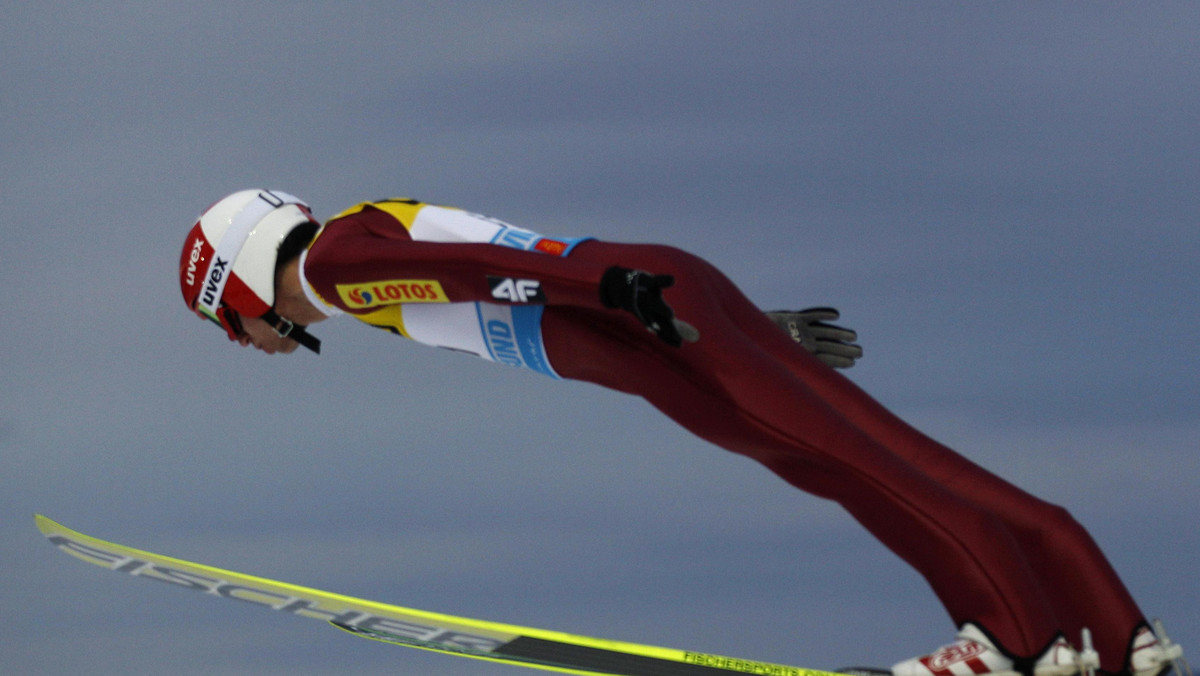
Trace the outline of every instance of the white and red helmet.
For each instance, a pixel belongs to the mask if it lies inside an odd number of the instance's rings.
[[[187,236],[180,259],[180,282],[185,304],[196,314],[221,326],[232,340],[237,340],[241,331],[238,317],[264,318],[282,335],[291,337],[317,352],[305,339],[315,342],[302,327],[278,316],[273,309],[275,298],[275,272],[280,246],[289,233],[305,223],[316,223],[307,204],[294,196],[279,191],[261,190],[244,190],[225,197],[204,211]]]

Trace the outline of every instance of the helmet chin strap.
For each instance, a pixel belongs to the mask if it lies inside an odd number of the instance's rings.
[[[272,307],[260,318],[268,323],[278,336],[291,339],[317,354],[320,354],[320,340],[308,333],[304,325],[300,325],[280,316]]]

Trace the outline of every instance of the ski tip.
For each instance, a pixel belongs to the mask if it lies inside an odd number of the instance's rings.
[[[34,518],[36,526],[43,536],[50,537],[57,535],[69,534],[74,532],[54,520],[39,513],[35,513]]]

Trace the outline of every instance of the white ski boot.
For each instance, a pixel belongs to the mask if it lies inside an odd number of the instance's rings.
[[[1130,646],[1129,669],[1132,676],[1157,676],[1170,668],[1174,668],[1176,676],[1190,676],[1191,670],[1183,659],[1183,649],[1166,635],[1161,621],[1154,620],[1155,627],[1153,631],[1148,627],[1143,627],[1135,636]]]
[[[1013,660],[1001,652],[984,632],[973,624],[967,623],[960,629],[957,640],[953,643],[942,647],[930,654],[900,662],[892,667],[892,676],[1023,676],[1015,667]],[[1064,638],[1059,637],[1036,662],[1033,670],[1034,676],[1069,676],[1078,672],[1077,653]]]

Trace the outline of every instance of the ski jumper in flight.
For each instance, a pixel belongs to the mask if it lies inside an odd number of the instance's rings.
[[[551,378],[583,380],[643,398],[679,424],[717,446],[754,459],[796,488],[837,502],[880,541],[924,576],[959,630],[955,642],[892,667],[895,676],[969,676],[980,674],[1064,676],[1093,668],[1116,675],[1155,676],[1179,657],[1179,647],[1157,636],[1092,538],[1065,510],[1028,494],[910,427],[833,368],[850,366],[861,353],[852,332],[825,322],[838,316],[833,310],[763,313],[711,264],[677,248],[546,236],[466,211],[403,199],[358,204],[320,225],[302,200],[278,191],[250,190],[228,196],[205,211],[186,238],[179,269],[184,298],[190,309],[223,327],[230,339],[272,353],[320,347],[306,326],[342,314],[416,341],[539,372]],[[1076,649],[1084,629],[1089,629],[1100,664]]]

